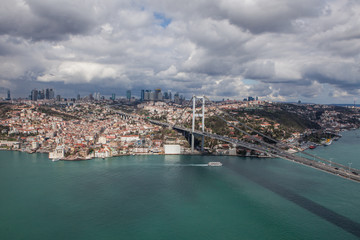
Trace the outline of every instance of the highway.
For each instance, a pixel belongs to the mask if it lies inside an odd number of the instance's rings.
[[[327,164],[328,160],[317,157],[317,159],[322,161],[318,161],[293,154],[287,152],[273,145],[260,141],[259,140],[260,144],[255,144],[223,136],[216,134],[196,130],[192,131],[191,129],[176,125],[176,126],[171,125],[171,124],[155,120],[145,118],[141,118],[148,121],[151,122],[150,123],[164,127],[171,128],[178,131],[187,132],[194,135],[203,136],[233,144],[244,148],[264,153],[265,154],[270,157],[277,158],[281,158],[290,161],[295,162],[319,170],[341,177],[348,179],[353,181],[360,182],[360,170],[353,168],[349,168],[341,164],[332,162],[331,166]],[[140,118],[134,115],[115,110],[116,113],[129,117],[134,118]],[[313,155],[304,152],[308,157]]]
[[[360,182],[360,172],[358,169],[350,168],[350,169],[343,165],[333,162],[331,166],[323,162],[314,160],[289,153],[274,146],[273,148],[256,144],[254,144],[231,138],[207,132],[204,132],[196,130],[193,133],[190,129],[180,126],[171,126],[170,124],[154,120],[149,120],[151,123],[165,127],[172,128],[176,130],[181,131],[188,132],[195,135],[208,137],[219,140],[239,146],[245,148],[261,152],[271,157],[279,158],[298,163],[310,167],[351,180],[353,181]]]

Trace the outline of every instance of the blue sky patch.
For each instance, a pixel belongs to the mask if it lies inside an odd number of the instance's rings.
[[[166,18],[164,14],[156,12],[155,11],[154,16],[157,20],[161,20],[159,21],[159,25],[163,27],[164,28],[166,28],[171,22],[172,21],[171,18]]]

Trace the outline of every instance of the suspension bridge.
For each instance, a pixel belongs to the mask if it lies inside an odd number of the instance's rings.
[[[259,152],[269,157],[276,158],[280,158],[307,166],[354,181],[360,182],[360,170],[343,165],[317,156],[304,151],[299,154],[290,153],[287,149],[294,148],[296,147],[281,142],[258,131],[243,123],[225,111],[221,110],[217,105],[205,96],[193,96],[192,98],[184,108],[182,113],[175,123],[171,123],[145,118],[141,118],[153,124],[171,129],[191,135],[191,149],[194,153],[195,143],[195,137],[201,137],[201,151],[204,151],[204,139],[205,137],[217,140],[231,144],[235,147],[239,147]],[[214,109],[213,115],[222,120],[227,125],[235,129],[247,137],[251,142],[225,136],[205,131],[205,110],[206,102],[210,108]],[[192,114],[187,115],[192,117],[192,121],[191,128],[184,126],[179,122],[185,111],[188,111],[191,103],[192,103]],[[115,111],[125,118],[140,118],[139,116],[122,112],[123,111]],[[196,129],[196,118],[201,118],[201,129]],[[265,138],[274,143],[274,145],[264,141]],[[254,133],[255,133],[263,138],[261,139],[252,135]],[[200,108],[201,113],[198,112]],[[239,125],[243,128],[238,127]],[[189,119],[187,118],[185,122]]]

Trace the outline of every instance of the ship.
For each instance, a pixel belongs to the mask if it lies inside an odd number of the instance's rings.
[[[316,145],[313,145],[309,146],[309,149],[315,149],[316,147]]]
[[[208,166],[222,166],[222,163],[220,162],[210,162],[209,161]]]
[[[331,145],[332,141],[332,139],[327,139],[324,144],[326,146],[327,146]]]

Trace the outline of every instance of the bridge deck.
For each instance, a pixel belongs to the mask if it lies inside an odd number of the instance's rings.
[[[152,123],[166,127],[170,127],[176,130],[187,132],[196,135],[208,137],[230,143],[249,149],[261,152],[266,154],[272,157],[281,158],[286,160],[291,161],[323,171],[345,178],[358,182],[360,182],[360,171],[356,169],[352,168],[350,172],[344,165],[342,168],[338,167],[330,166],[323,162],[316,161],[311,159],[288,153],[288,152],[262,146],[227,137],[207,132],[198,131],[194,131],[194,132],[190,129],[180,126],[173,126],[168,123],[166,123],[154,120],[148,120]]]
[[[360,182],[360,170],[352,168],[348,170],[346,167],[340,164],[336,164],[337,167],[327,165],[326,163],[318,161],[292,154],[278,148],[271,148],[266,146],[258,145],[227,137],[207,132],[199,131],[193,131],[190,129],[180,126],[174,126],[168,123],[162,122],[156,120],[141,118],[149,121],[150,123],[180,131],[187,132],[191,134],[208,137],[230,143],[245,148],[253,150],[264,153],[271,157],[280,158],[298,163],[307,166],[332,174],[348,179],[358,182]],[[131,117],[139,118],[139,116],[134,116],[134,115],[118,111],[116,111],[120,114],[125,115]]]

